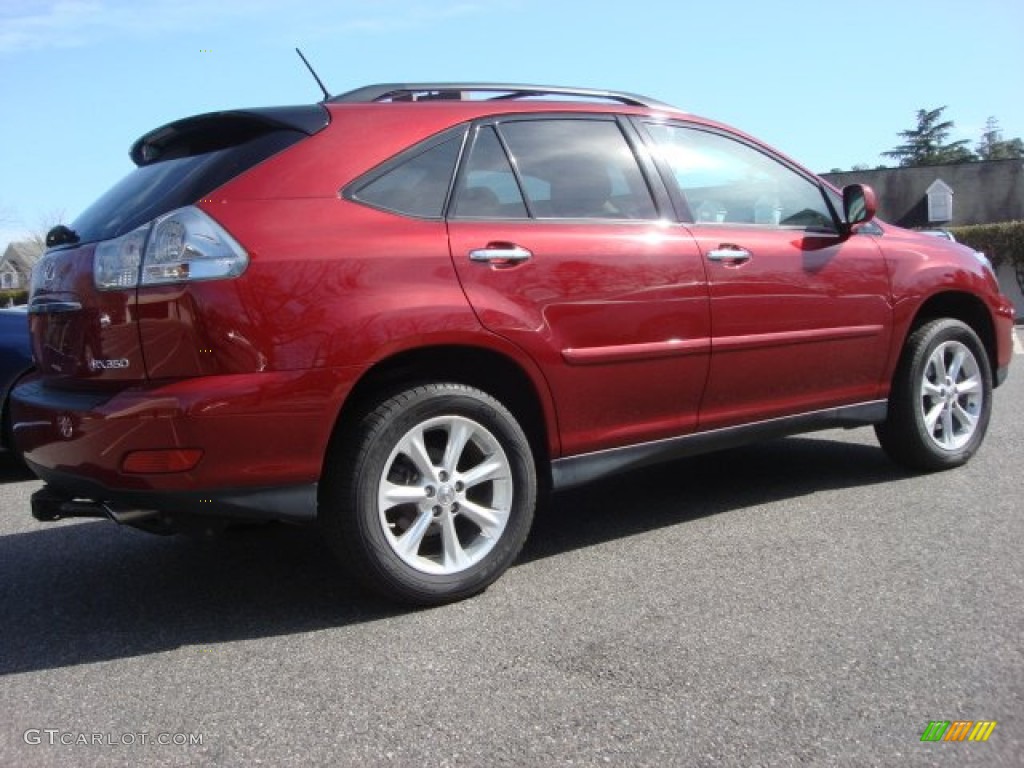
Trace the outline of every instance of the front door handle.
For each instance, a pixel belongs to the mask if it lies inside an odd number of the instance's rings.
[[[476,249],[469,251],[469,257],[472,262],[486,263],[496,266],[513,266],[529,260],[532,256],[532,252],[527,249],[512,243],[490,243],[484,248]]]
[[[751,260],[753,255],[750,251],[734,245],[724,244],[716,249],[708,252],[707,257],[710,261],[722,262],[727,266],[737,266]]]

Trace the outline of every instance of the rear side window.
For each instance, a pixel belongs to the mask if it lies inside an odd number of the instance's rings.
[[[518,170],[531,215],[536,218],[607,219],[656,219],[657,212],[649,189],[632,150],[617,123],[609,120],[577,119],[543,119],[501,123],[499,129]]]
[[[528,218],[527,209],[516,177],[506,154],[492,126],[483,126],[478,132],[467,162],[460,190],[453,213],[454,217],[471,218]]]
[[[457,135],[437,143],[431,141],[430,146],[401,155],[365,180],[348,190],[347,196],[354,200],[378,208],[410,216],[425,218],[441,218],[463,141],[463,131]]]
[[[458,186],[449,213],[454,218],[500,219],[657,219],[657,209],[630,145],[615,120],[547,118],[503,121],[479,126],[463,164]],[[466,135],[466,127],[461,127],[405,151],[344,189],[345,198],[388,211],[421,218],[442,218]]]

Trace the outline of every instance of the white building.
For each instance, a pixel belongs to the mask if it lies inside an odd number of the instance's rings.
[[[0,290],[26,290],[29,286],[29,282],[33,266],[42,253],[42,248],[35,243],[28,241],[18,241],[9,244],[0,259]]]

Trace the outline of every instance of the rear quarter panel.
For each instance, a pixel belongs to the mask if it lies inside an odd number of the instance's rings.
[[[482,327],[461,289],[450,256],[444,221],[422,221],[371,209],[338,197],[273,200],[236,199],[228,194],[220,202],[202,204],[250,253],[250,266],[239,279],[218,286],[220,310],[204,314],[203,328],[183,323],[176,332],[190,341],[178,344],[183,349],[201,344],[213,357],[247,359],[262,370],[276,371],[327,368],[355,368],[356,379],[378,363],[406,351],[431,347],[474,346],[496,351],[515,362],[532,381],[548,422],[549,450],[557,452],[557,429],[548,384],[533,361],[521,350]],[[206,301],[198,284],[172,300],[182,305]],[[325,404],[325,427],[332,426],[343,403]],[[143,336],[148,339],[149,330],[143,321]]]

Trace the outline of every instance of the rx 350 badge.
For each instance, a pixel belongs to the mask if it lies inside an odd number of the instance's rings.
[[[130,361],[124,357],[119,359],[93,359],[89,361],[89,366],[92,371],[97,371],[119,369],[127,369],[130,365]]]

